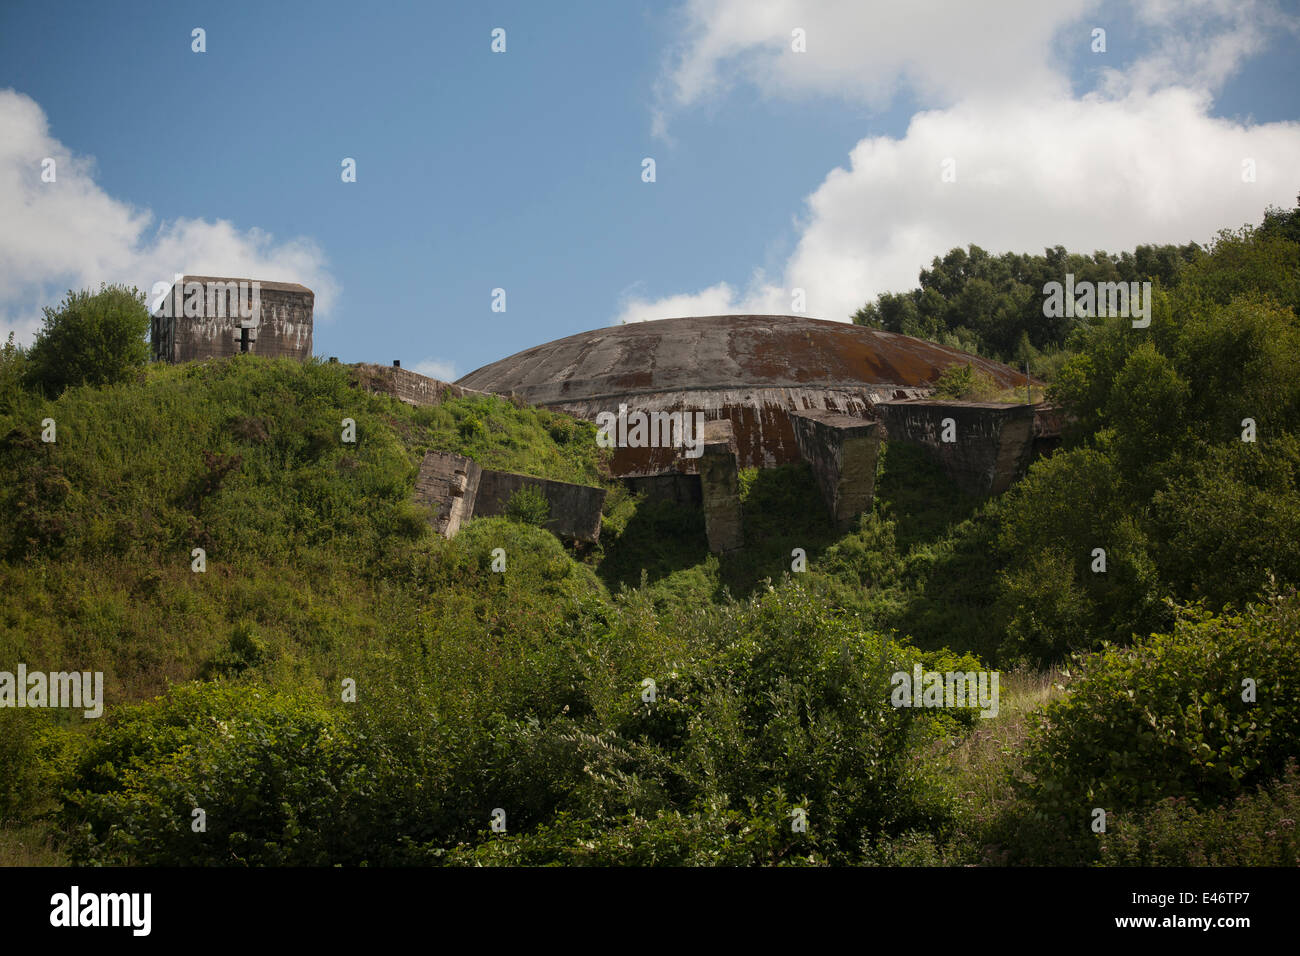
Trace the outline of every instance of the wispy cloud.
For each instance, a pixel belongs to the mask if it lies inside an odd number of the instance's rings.
[[[433,358],[426,358],[413,366],[412,370],[419,374],[445,382],[453,382],[458,377],[452,362]]]

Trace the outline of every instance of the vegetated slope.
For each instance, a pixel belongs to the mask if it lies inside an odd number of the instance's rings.
[[[1291,798],[1284,760],[1296,752],[1295,636],[1300,529],[1300,245],[1273,229],[1225,234],[1156,297],[1150,329],[1100,319],[1076,330],[1055,391],[1078,422],[1065,447],[999,500],[964,499],[918,450],[890,444],[883,451],[876,506],[847,535],[833,533],[805,465],[741,476],[747,551],[709,556],[698,511],[642,501],[612,487],[600,546],[574,553],[539,528],[503,519],[474,520],[450,543],[434,537],[409,491],[423,449],[464,450],[486,464],[567,480],[601,480],[592,426],[488,398],[417,410],[351,389],[344,369],[245,360],[150,370],[139,383],[70,391],[52,403],[0,383],[0,582],[5,588],[0,662],[107,671],[109,716],[96,724],[62,711],[0,710],[0,818],[52,827],[71,858],[93,862],[316,863],[733,863],[1086,861],[1223,855],[1187,829],[1227,820],[1249,848]],[[898,709],[887,704],[894,669],[976,670],[984,662],[1066,664],[1069,675],[1041,722],[1027,711],[1050,696],[1032,676],[1010,682],[1003,748],[962,743],[982,721],[967,709]],[[1098,840],[1088,827],[1099,797],[1120,824],[1112,841]],[[356,419],[358,444],[338,441],[342,417]],[[202,836],[187,827],[200,803],[211,824]],[[60,428],[55,446],[37,438],[47,416]],[[208,551],[207,573],[189,570],[193,547]],[[505,835],[488,829],[497,808],[506,813]],[[1243,849],[1240,863],[1278,858]],[[967,793],[1006,794],[973,805]]]
[[[2,423],[4,628],[0,658],[39,670],[104,670],[107,716],[99,723],[62,710],[2,710],[0,817],[16,822],[53,821],[67,851],[83,861],[293,862],[428,861],[477,840],[488,810],[505,803],[515,828],[576,822],[584,830],[641,813],[676,813],[687,831],[723,839],[758,815],[823,805],[824,840],[796,858],[844,859],[858,829],[919,825],[931,816],[929,787],[906,769],[910,743],[971,716],[893,710],[882,693],[891,672],[920,658],[789,586],[740,603],[667,590],[658,609],[648,593],[628,590],[613,599],[593,569],[635,542],[639,502],[614,489],[607,546],[580,557],[541,529],[503,519],[474,520],[450,543],[434,536],[410,494],[417,462],[427,446],[466,452],[487,463],[564,480],[601,481],[592,426],[495,399],[464,399],[416,410],[352,388],[342,368],[243,359],[149,370],[135,383],[69,390],[53,402],[26,393],[11,401]],[[823,539],[826,522],[806,468],[745,479],[757,557],[729,573],[749,593],[761,563],[804,534],[789,519],[792,493]],[[795,852],[784,827],[769,827],[763,842],[741,852],[775,860]],[[202,839],[186,828],[196,800],[213,821]],[[356,421],[356,445],[340,441],[344,417]],[[711,562],[701,541],[685,541],[699,565]],[[55,419],[57,442],[39,442],[45,418]],[[647,677],[658,684],[653,710],[641,699]],[[813,729],[799,714],[830,706]],[[205,550],[206,571],[192,571],[193,548]],[[506,552],[506,572],[491,569],[496,548]],[[714,849],[677,846],[682,860]],[[865,707],[881,722],[860,724]]]
[[[0,579],[6,598],[0,619],[0,660],[22,660],[33,668],[104,670],[111,700],[122,701],[162,691],[168,683],[236,667],[248,656],[294,672],[316,674],[341,642],[364,647],[384,626],[377,612],[388,570],[414,547],[437,547],[426,510],[410,500],[415,474],[426,448],[468,453],[486,465],[570,481],[600,483],[600,460],[591,425],[493,398],[466,398],[419,410],[352,387],[346,367],[240,358],[231,361],[149,368],[137,382],[110,387],[70,389],[53,402],[26,395],[0,419]],[[42,420],[54,420],[57,442],[39,441]],[[191,571],[194,548],[206,552],[206,573]],[[344,418],[355,421],[356,443],[342,441]]]

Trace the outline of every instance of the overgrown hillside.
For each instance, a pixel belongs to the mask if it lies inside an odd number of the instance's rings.
[[[437,407],[414,409],[352,387],[346,367],[242,359],[182,367],[152,366],[138,380],[106,388],[71,388],[52,402],[25,395],[0,420],[0,555],[0,577],[6,594],[0,655],[40,668],[105,670],[111,700],[128,700],[163,691],[168,683],[239,667],[237,646],[301,677],[320,672],[340,643],[363,649],[383,628],[375,613],[391,569],[418,543],[436,548],[428,529],[429,513],[410,500],[415,474],[425,449],[438,448],[469,454],[489,465],[565,480],[600,482],[600,461],[590,425],[494,399],[459,399]],[[191,571],[194,548],[206,552],[206,573]],[[355,420],[356,443],[342,441],[344,418]],[[39,438],[45,418],[54,420],[56,442]]]
[[[0,860],[65,859],[89,863],[325,864],[620,863],[947,863],[1192,861],[1295,862],[1296,832],[1274,825],[1295,801],[1300,709],[1296,698],[1300,560],[1300,245],[1272,225],[1225,235],[1183,265],[1155,298],[1151,328],[1100,318],[1072,330],[1053,392],[1077,423],[1065,446],[999,499],[965,498],[917,448],[888,443],[880,458],[876,504],[847,534],[833,530],[806,465],[741,474],[746,550],[710,556],[699,510],[642,500],[610,483],[599,546],[573,550],[525,520],[476,519],[447,542],[410,498],[420,456],[430,447],[469,454],[484,465],[569,481],[605,483],[593,425],[496,399],[459,399],[417,410],[356,388],[346,367],[249,359],[149,369],[45,396],[15,349],[0,359],[0,669],[104,671],[106,716],[95,721],[68,709],[0,709]],[[930,671],[1004,671],[999,711],[893,706],[892,677],[919,664]],[[1105,835],[1089,827],[1099,807],[1117,824]],[[357,442],[342,441],[343,419],[355,420]],[[1228,827],[1235,841],[1205,836],[1205,827]]]

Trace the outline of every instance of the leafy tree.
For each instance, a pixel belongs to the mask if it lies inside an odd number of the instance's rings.
[[[1143,633],[1162,621],[1162,608],[1157,599],[1158,577],[1147,535],[1134,519],[1128,491],[1114,455],[1108,451],[1085,447],[1062,452],[1038,463],[1008,497],[999,542],[1010,563],[1000,579],[999,600],[1008,631],[1002,651],[1008,658],[1043,663],[1059,658],[1066,650],[1090,648],[1105,638],[1127,640],[1133,632]],[[1105,571],[1099,571],[1097,548],[1104,550]]]
[[[22,386],[26,373],[26,357],[24,351],[16,345],[14,333],[10,332],[6,343],[0,349],[0,414],[7,414],[11,412],[22,396]]]
[[[1150,281],[1166,288],[1175,283],[1186,266],[1204,254],[1198,245],[1191,243],[1183,246],[1140,246],[1132,253],[1095,252],[1090,256],[1070,253],[1059,245],[1045,250],[1041,256],[1010,253],[994,256],[977,246],[955,248],[920,271],[918,288],[907,292],[882,294],[853,314],[856,323],[951,344],[1005,361],[1024,360],[1026,343],[1036,350],[1056,351],[1062,348],[1073,330],[1088,327],[1084,318],[1043,316],[1043,286],[1050,281],[1063,282],[1066,274],[1073,273],[1077,281],[1108,282]]]
[[[1180,283],[1181,290],[1189,301],[1198,298],[1226,306],[1234,297],[1246,293],[1271,297],[1300,315],[1300,245],[1284,236],[1286,229],[1280,226],[1268,229],[1245,226],[1239,230],[1221,230],[1210,247],[1210,254],[1201,257],[1188,268]]]
[[[1137,480],[1153,463],[1158,464],[1172,456],[1185,437],[1185,412],[1190,399],[1191,386],[1177,371],[1173,362],[1162,354],[1148,340],[1134,349],[1115,379],[1107,400],[1106,416],[1115,455],[1122,472],[1131,480]]]
[[[58,309],[45,307],[43,325],[28,353],[27,382],[53,395],[73,386],[114,384],[123,381],[148,361],[147,335],[150,323],[144,295],[133,287],[101,285],[99,293],[69,291]]]
[[[1271,206],[1265,211],[1264,220],[1259,229],[1260,233],[1267,237],[1278,236],[1300,245],[1300,195],[1297,195],[1297,207],[1288,211],[1278,207]]]
[[[1185,600],[1207,599],[1215,609],[1255,600],[1271,575],[1290,585],[1300,577],[1300,378],[1300,320],[1300,246],[1282,235],[1290,219],[1276,212],[1270,226],[1225,232],[1187,267],[1171,290],[1155,289],[1151,326],[1135,330],[1128,319],[1102,319],[1076,330],[1070,342],[1077,351],[1064,364],[1050,394],[1073,419],[1068,450],[1038,464],[1006,500],[1001,540],[1010,559],[1000,595],[1008,630],[1005,651],[1026,656],[1058,654],[1084,633],[1093,647],[1104,638],[1124,642],[1159,623],[1158,594]],[[1106,573],[1090,570],[1087,557],[1099,546],[1108,552]],[[1064,555],[1073,563],[1054,572],[1065,591],[1057,593],[1049,571]],[[1086,599],[1066,600],[1075,586]]]
[[[1271,574],[1286,582],[1300,581],[1300,438],[1288,435],[1265,443],[1232,442],[1216,447],[1169,481],[1153,498],[1154,537],[1161,542],[1161,566],[1178,594],[1207,598],[1216,605],[1239,603],[1258,594]]]

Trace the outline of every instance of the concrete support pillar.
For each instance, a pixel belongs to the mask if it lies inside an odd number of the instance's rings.
[[[438,534],[449,539],[455,535],[463,522],[473,515],[481,477],[481,467],[470,458],[440,451],[429,451],[425,455],[417,476],[414,500],[435,507],[434,527]]]
[[[858,515],[871,509],[873,498],[880,439],[880,428],[877,422],[829,411],[807,410],[791,413],[791,422],[801,455],[810,465],[834,523],[841,529],[848,527]]]
[[[703,431],[703,452],[698,462],[707,536],[711,553],[723,553],[740,549],[743,545],[743,532],[740,506],[736,446],[731,424],[727,419],[705,423]]]

